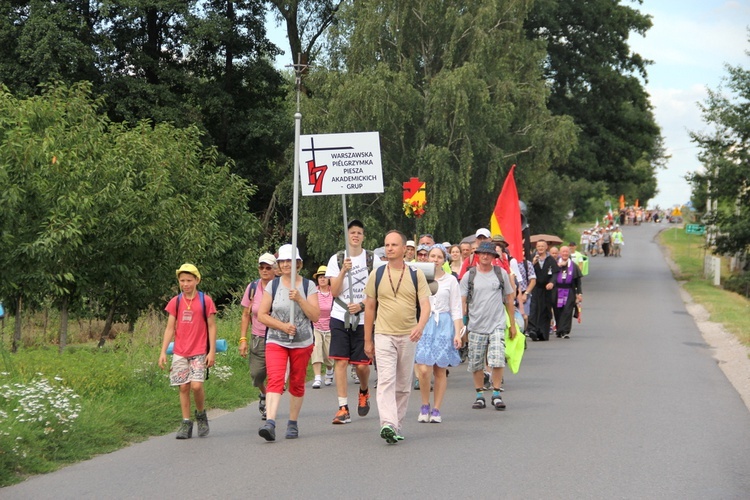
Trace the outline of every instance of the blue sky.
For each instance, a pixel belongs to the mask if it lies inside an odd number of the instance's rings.
[[[706,88],[716,90],[726,74],[725,64],[750,68],[750,58],[745,52],[750,49],[747,28],[750,23],[750,0],[645,0],[642,5],[631,4],[640,11],[652,16],[653,25],[645,37],[631,36],[631,49],[654,62],[648,69],[648,81],[646,88],[651,97],[657,122],[661,126],[668,154],[672,155],[666,170],[658,172],[658,193],[651,205],[659,204],[662,208],[685,203],[690,199],[691,188],[684,178],[688,172],[701,170],[701,166],[696,156],[699,151],[690,140],[689,131],[707,131],[707,126],[702,120],[698,106],[707,97]]]
[[[725,64],[750,68],[750,58],[745,52],[750,50],[747,28],[750,24],[750,0],[644,0],[642,5],[635,1],[621,0],[622,4],[631,6],[652,17],[653,26],[644,37],[631,35],[630,44],[633,51],[654,62],[648,69],[648,81],[646,88],[651,97],[657,122],[662,129],[667,153],[671,156],[666,169],[658,172],[658,193],[650,205],[664,208],[686,203],[690,199],[691,189],[684,177],[688,172],[701,170],[701,166],[697,158],[698,149],[690,142],[689,131],[705,131],[706,127],[701,118],[698,103],[706,100],[706,88],[717,89],[725,73]],[[269,38],[283,50],[289,52],[285,29],[277,27],[269,14],[268,18]],[[277,68],[292,61],[286,54],[277,59]]]

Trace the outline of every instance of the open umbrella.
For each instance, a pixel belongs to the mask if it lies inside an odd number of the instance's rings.
[[[563,240],[557,236],[552,235],[548,234],[537,234],[531,236],[530,239],[531,243],[535,244],[539,241],[546,241],[550,245],[561,245],[563,242]]]

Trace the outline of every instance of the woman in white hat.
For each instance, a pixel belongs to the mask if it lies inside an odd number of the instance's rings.
[[[289,364],[289,377],[290,411],[286,434],[286,439],[294,439],[298,437],[298,425],[297,421],[304,397],[306,372],[313,348],[313,322],[318,321],[320,313],[318,301],[318,292],[313,282],[296,274],[296,283],[292,286],[292,265],[296,265],[298,272],[302,266],[302,260],[297,249],[287,244],[279,248],[277,262],[281,275],[273,280],[264,291],[258,315],[259,321],[268,327],[266,338],[266,359],[268,379],[267,388],[267,420],[259,430],[259,435],[268,441],[275,441],[276,415],[284,387],[286,369]],[[294,302],[294,317],[290,319],[290,310]]]

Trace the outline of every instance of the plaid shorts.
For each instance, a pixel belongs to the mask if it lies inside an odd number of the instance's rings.
[[[186,358],[175,354],[173,357],[170,372],[170,382],[172,386],[177,386],[186,384],[190,382],[204,382],[206,369],[206,354]]]
[[[468,355],[468,371],[475,372],[483,370],[486,364],[491,368],[501,368],[505,367],[505,348],[504,329],[497,329],[491,333],[479,333],[469,332],[468,337],[469,354]]]

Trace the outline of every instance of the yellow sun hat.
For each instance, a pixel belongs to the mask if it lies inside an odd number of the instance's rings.
[[[181,273],[185,272],[193,275],[199,280],[201,279],[201,275],[197,267],[192,264],[186,263],[176,270],[176,275],[178,279]]]

